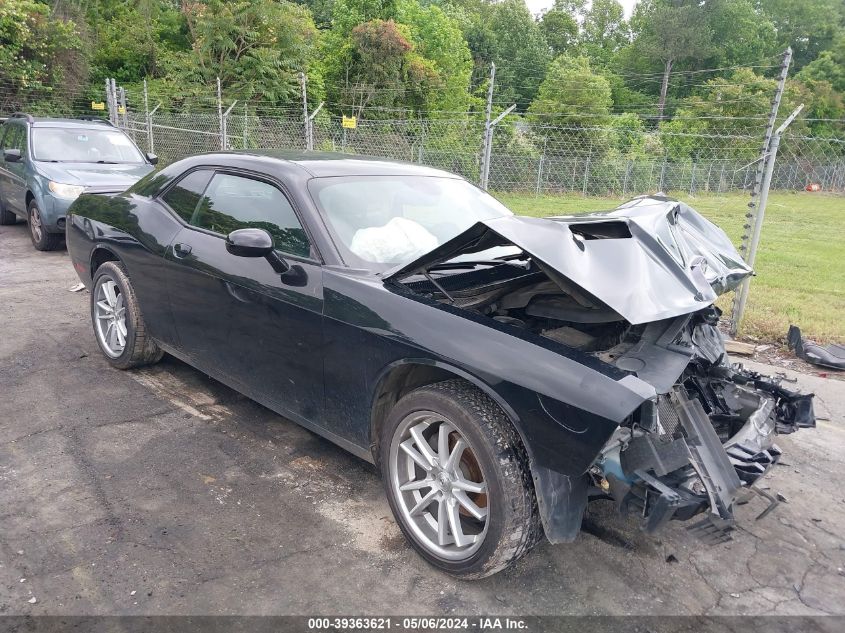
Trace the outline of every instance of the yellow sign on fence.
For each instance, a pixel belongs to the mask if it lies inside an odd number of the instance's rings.
[[[120,114],[122,115],[126,113],[126,111],[125,107],[121,106],[118,106],[117,110],[118,114]]]
[[[91,104],[91,109],[94,110],[104,110],[105,108],[105,104],[104,102],[100,102],[92,101]]]
[[[354,116],[348,117],[344,115],[342,117],[342,128],[355,129],[357,126],[357,117]]]

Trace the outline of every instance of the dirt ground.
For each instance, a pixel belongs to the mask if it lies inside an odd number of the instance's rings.
[[[607,501],[592,506],[576,543],[556,547],[545,542],[511,570],[479,582],[459,582],[430,568],[406,545],[391,516],[374,468],[173,359],[141,371],[112,370],[100,356],[90,328],[87,293],[68,291],[78,281],[65,252],[37,253],[31,248],[24,226],[0,227],[0,614],[519,614],[845,614],[845,426],[845,382],[790,372],[803,388],[817,392],[818,428],[780,438],[785,457],[762,484],[787,499],[763,520],[754,520],[766,505],[758,498],[738,509],[739,529],[732,543],[704,547],[678,523],[656,537],[641,534],[634,520],[621,520]]]

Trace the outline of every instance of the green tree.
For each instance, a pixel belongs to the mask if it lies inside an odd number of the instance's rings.
[[[800,71],[798,77],[803,80],[826,81],[838,92],[845,94],[845,32],[838,37],[829,50],[824,51],[813,61]]]
[[[761,121],[768,113],[776,86],[776,80],[759,75],[749,68],[739,68],[727,77],[714,78],[706,82],[696,94],[685,99],[677,110],[675,120],[661,122],[660,127],[663,143],[672,158],[701,158],[733,156],[740,160],[753,160],[759,151],[759,141],[762,136]],[[782,118],[792,111],[808,93],[789,83],[781,105]],[[806,132],[807,126],[803,119],[807,115],[803,114],[791,127],[792,132]]]
[[[163,76],[171,70],[169,62],[172,53],[189,51],[191,47],[185,17],[178,7],[168,0],[139,0],[135,2],[125,2],[117,0],[100,0],[89,9],[89,22],[94,28],[94,42],[92,47],[92,66],[91,81],[98,86],[106,77],[114,77],[119,84],[136,83],[140,78]]]
[[[0,85],[4,86],[0,100],[0,111],[8,111],[32,106],[35,101],[58,101],[67,104],[69,99],[59,88],[65,80],[70,79],[65,75],[71,59],[77,57],[82,44],[74,22],[57,18],[52,14],[49,6],[33,0],[3,0],[0,4]]]
[[[359,114],[369,107],[368,117],[394,118],[402,114],[395,111],[409,108],[415,111],[449,110],[464,111],[469,108],[471,100],[469,91],[472,68],[471,55],[457,21],[437,6],[422,6],[415,0],[399,0],[380,7],[355,5],[359,15],[370,15],[380,12],[390,17],[377,17],[349,29],[351,22],[340,15],[322,41],[323,63],[329,99],[348,113],[351,107]],[[335,11],[343,10],[342,3],[359,0],[337,0]]]
[[[553,55],[557,56],[567,52],[578,42],[579,29],[577,20],[571,9],[564,0],[557,0],[552,8],[543,14],[540,20],[540,26]]]
[[[680,61],[704,59],[712,55],[713,45],[713,31],[707,20],[706,6],[697,0],[652,0],[638,4],[633,23],[639,26],[638,34],[632,46],[635,55],[640,55],[658,61],[662,66],[662,78],[657,109],[659,118],[663,117],[671,72],[675,64]]]
[[[842,32],[845,15],[845,4],[840,0],[755,0],[759,10],[773,22],[777,34],[779,49],[785,49],[788,45],[793,48],[793,67],[798,71],[819,56],[821,52],[829,48],[838,34]]]
[[[605,68],[610,67],[618,50],[628,42],[628,25],[624,18],[623,8],[617,0],[593,0],[588,10],[584,12],[579,40],[579,51],[591,59],[594,64]]]
[[[589,59],[582,56],[576,57],[561,55],[550,64],[546,77],[539,88],[537,96],[531,104],[529,110],[529,118],[538,123],[591,127],[608,123],[612,103],[610,83],[606,78],[592,71]]]
[[[283,103],[293,101],[299,94],[298,73],[309,70],[315,55],[317,32],[308,8],[283,0],[206,0],[202,2],[188,2],[183,0],[183,8],[192,42],[192,54],[183,56],[181,60],[187,80],[211,86],[217,76],[228,94],[244,99],[274,103]]]
[[[550,60],[549,46],[539,25],[534,19],[523,0],[503,0],[492,6],[492,15],[489,22],[493,41],[492,61],[496,62],[496,100],[505,103],[516,103],[520,110],[525,110],[537,94],[538,89],[545,76],[546,70]]]

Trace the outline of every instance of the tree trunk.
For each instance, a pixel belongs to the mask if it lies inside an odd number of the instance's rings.
[[[664,112],[669,80],[673,63],[673,59],[666,59],[661,88],[658,106],[658,119],[662,120],[664,117]]]

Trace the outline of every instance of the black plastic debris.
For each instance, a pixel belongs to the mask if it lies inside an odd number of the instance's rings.
[[[845,370],[845,346],[838,344],[833,344],[822,346],[812,342],[804,341],[799,328],[794,325],[790,325],[787,336],[788,347],[795,352],[796,356],[812,364],[832,369]]]

